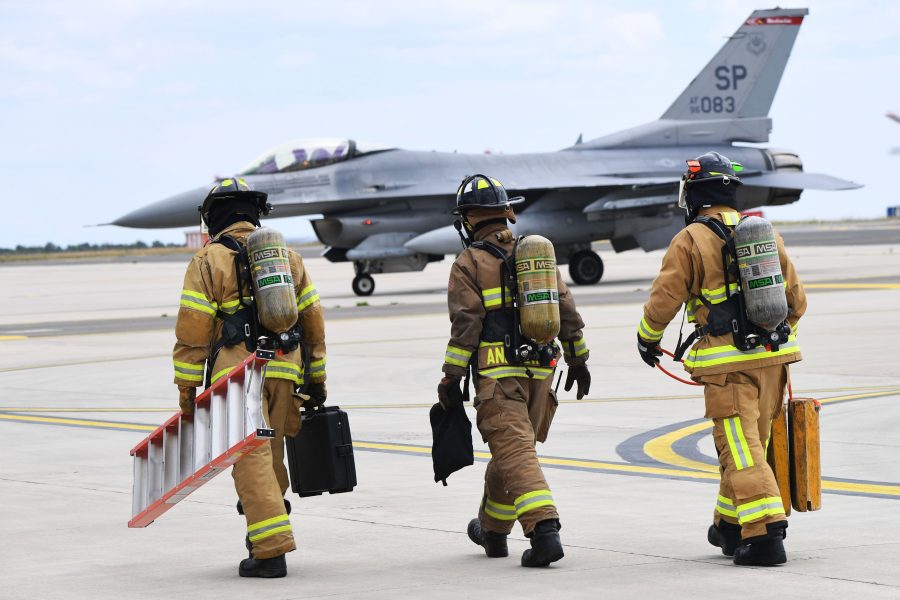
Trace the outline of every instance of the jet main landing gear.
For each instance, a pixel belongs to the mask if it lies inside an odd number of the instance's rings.
[[[571,256],[569,260],[569,272],[574,282],[580,285],[592,285],[597,283],[601,280],[604,270],[604,265],[600,256],[591,250],[580,250]]]
[[[373,277],[367,273],[363,273],[361,274],[357,274],[352,281],[352,288],[355,294],[359,296],[370,296],[374,292],[375,284]]]

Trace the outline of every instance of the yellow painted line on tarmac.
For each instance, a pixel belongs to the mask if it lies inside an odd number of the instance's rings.
[[[657,475],[669,477],[680,477],[699,480],[708,479],[718,479],[718,474],[703,473],[695,471],[669,468],[651,467],[618,463],[612,463],[597,461],[547,457],[539,457],[539,462],[544,465],[566,467],[602,471],[609,471],[650,475]]]
[[[574,468],[585,470],[639,474],[683,477],[693,479],[718,479],[718,474],[709,474],[692,471],[660,467],[653,467],[589,460],[538,456],[539,462],[543,465]],[[406,454],[431,454],[431,448],[427,446],[370,442],[354,442],[353,446],[357,448],[383,451]],[[486,460],[491,458],[491,453],[479,451],[474,453],[475,457]]]
[[[644,466],[589,460],[554,457],[538,457],[542,465],[573,468],[595,471],[681,477],[693,479],[717,479],[718,475],[678,469]],[[125,423],[24,415],[0,414],[0,420],[75,426],[89,428],[129,430],[153,432],[157,426]],[[352,443],[355,448],[416,455],[430,455],[432,447],[426,446],[359,441]],[[475,457],[486,460],[491,458],[490,452],[475,452]]]
[[[699,471],[688,468],[655,467],[590,460],[555,457],[539,457],[539,462],[545,466],[613,474],[626,474],[695,480],[716,481],[719,477],[718,472]],[[0,420],[105,429],[129,430],[150,432],[155,430],[157,426],[115,422],[110,422],[24,415],[0,414]],[[823,480],[823,490],[896,497],[900,498],[900,484],[863,483],[829,480]],[[429,455],[432,449],[427,446],[358,441],[353,443],[354,448],[410,455]],[[487,460],[492,456],[487,452],[475,452],[475,457]],[[710,465],[702,465],[708,469]],[[691,428],[698,430],[696,425]]]
[[[396,444],[369,442],[353,442],[353,446],[358,448],[393,452],[397,452],[415,454],[431,454],[431,447],[400,444]],[[484,453],[475,453],[477,455]]]
[[[891,485],[848,482],[837,480],[832,480],[823,478],[822,485],[822,490],[874,494],[900,497],[900,485],[895,484]]]
[[[900,289],[900,284],[896,283],[861,283],[857,284],[827,283],[804,283],[802,287],[809,289]]]
[[[682,468],[698,471],[718,474],[718,467],[690,459],[677,454],[673,448],[674,444],[685,437],[704,430],[712,429],[712,421],[706,421],[675,430],[647,441],[643,448],[645,454],[658,462]]]
[[[61,425],[67,425],[105,429],[124,429],[140,431],[154,431],[157,426],[115,422],[96,421],[81,419],[70,419],[54,417],[47,417],[24,415],[4,414],[0,413],[0,420],[50,424]]]
[[[0,341],[10,341],[27,339],[27,336],[19,335],[0,335]]]

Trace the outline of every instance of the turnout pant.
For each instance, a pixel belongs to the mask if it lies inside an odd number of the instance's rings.
[[[721,479],[719,492],[714,512],[714,522],[718,524],[720,520],[740,525],[743,541],[767,535],[767,524],[786,520],[779,489],[773,473],[766,460],[766,450],[770,436],[772,421],[783,402],[787,378],[787,366],[782,364],[730,373],[699,377],[705,387],[706,416],[713,419],[713,436],[719,459]]]
[[[289,486],[289,479],[284,462],[284,439],[286,423],[299,417],[299,400],[293,398],[294,382],[284,379],[267,379],[264,385],[262,409],[266,412],[269,424],[276,432],[275,439],[265,443],[235,464],[232,473],[236,490],[244,510],[253,557],[259,559],[271,558],[296,549],[289,518],[285,510],[284,495]]]
[[[536,441],[544,442],[558,402],[551,388],[552,375],[543,380],[518,377],[494,379],[484,377],[480,379],[475,403],[477,410],[477,426],[492,455],[486,469],[484,494],[479,512],[479,520],[482,527],[488,531],[509,534],[518,519],[526,536],[530,536],[537,522],[559,518],[555,504],[539,463],[535,447]]]

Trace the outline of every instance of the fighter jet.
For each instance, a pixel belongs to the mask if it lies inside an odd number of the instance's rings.
[[[740,209],[796,202],[804,189],[839,190],[858,188],[858,184],[831,176],[804,172],[801,159],[795,152],[734,144],[768,142],[773,121],[767,116],[797,34],[808,11],[804,9],[755,10],[658,120],[637,127],[576,144],[555,152],[523,154],[469,154],[411,151],[342,139],[318,139],[289,142],[265,152],[240,173],[256,189],[267,192],[276,216],[323,215],[310,221],[329,261],[352,261],[356,272],[352,285],[355,294],[366,296],[374,292],[373,274],[418,270],[460,250],[460,239],[451,225],[456,188],[467,174],[484,173],[500,179],[511,195],[523,195],[527,201],[518,207],[517,234],[541,233],[554,243],[559,264],[567,264],[572,278],[577,284],[596,284],[603,276],[604,264],[590,243],[608,239],[616,252],[637,248],[647,251],[665,247],[685,222],[677,204],[677,187],[686,160],[715,149],[744,165],[738,199]],[[197,223],[197,209],[210,187],[205,185],[139,209],[115,220],[115,225],[144,228],[178,227]]]

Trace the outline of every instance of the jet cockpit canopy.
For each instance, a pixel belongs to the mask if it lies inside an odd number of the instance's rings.
[[[354,158],[361,155],[388,150],[393,148],[370,143],[338,138],[311,138],[287,142],[268,150],[245,167],[239,174],[244,175],[273,174],[310,169]]]

